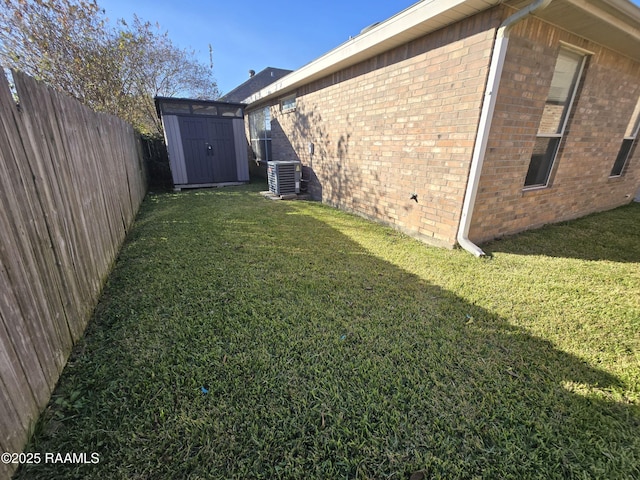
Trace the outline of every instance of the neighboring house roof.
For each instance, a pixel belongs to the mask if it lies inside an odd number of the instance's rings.
[[[292,70],[280,69],[278,68],[268,67],[258,73],[253,75],[246,81],[223,96],[218,100],[228,102],[241,102],[246,98],[252,95],[256,92],[264,88],[288,74],[292,72]]]
[[[298,87],[341,70],[463,19],[502,3],[520,10],[533,1],[530,0],[424,0],[404,10],[385,21],[371,27],[315,60],[275,82],[241,99],[245,103],[249,104],[292,92]],[[553,0],[550,5],[534,15],[549,23],[618,52],[640,62],[640,9],[627,0]]]

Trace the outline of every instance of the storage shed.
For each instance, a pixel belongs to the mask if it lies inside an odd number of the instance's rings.
[[[175,189],[217,186],[245,182],[249,181],[249,171],[246,136],[244,130],[244,104],[176,98],[155,97],[156,108],[162,122],[173,181]]]

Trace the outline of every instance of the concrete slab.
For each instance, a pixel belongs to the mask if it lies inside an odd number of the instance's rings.
[[[260,194],[269,199],[274,200],[311,200],[311,196],[305,193],[303,194],[287,194],[279,195],[275,194],[270,191],[261,191]]]

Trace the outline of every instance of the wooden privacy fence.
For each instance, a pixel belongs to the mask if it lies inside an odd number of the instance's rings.
[[[146,178],[141,157],[139,140],[131,126],[114,116],[96,113],[69,97],[37,83],[26,75],[13,72],[20,108],[15,105],[6,77],[0,73],[0,448],[2,452],[21,452],[40,412],[46,405],[74,344],[81,336],[96,304],[102,287],[146,191]],[[8,478],[16,466],[0,463],[0,478]]]

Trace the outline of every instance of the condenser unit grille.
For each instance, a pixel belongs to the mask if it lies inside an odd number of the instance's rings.
[[[285,161],[273,161],[268,163],[268,176],[269,190],[276,195],[291,194],[297,194],[300,190],[301,168],[301,163],[296,161],[287,162]]]

